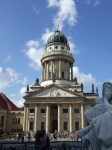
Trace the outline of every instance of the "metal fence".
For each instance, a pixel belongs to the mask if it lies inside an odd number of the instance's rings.
[[[0,150],[88,150],[88,145],[86,145],[88,144],[84,145],[80,142],[66,141],[59,141],[55,142],[43,143],[27,142],[15,142],[9,141],[11,142],[7,142],[3,141],[5,142],[0,142]]]

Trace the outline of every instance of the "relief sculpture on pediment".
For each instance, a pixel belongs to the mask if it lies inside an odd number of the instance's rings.
[[[49,96],[52,97],[60,97],[62,95],[56,90],[52,91],[51,89],[49,92]]]

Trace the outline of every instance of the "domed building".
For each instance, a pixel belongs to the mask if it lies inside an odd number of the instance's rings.
[[[45,129],[47,133],[57,132],[62,133],[66,132],[69,133],[74,133],[88,124],[84,116],[84,112],[87,108],[91,108],[95,103],[95,99],[98,95],[98,89],[94,90],[94,84],[92,84],[92,89],[90,93],[84,93],[83,84],[79,84],[76,77],[73,74],[73,67],[75,60],[72,55],[70,51],[70,47],[67,39],[65,35],[63,34],[57,29],[48,39],[45,49],[45,51],[41,59],[42,71],[42,80],[40,83],[38,78],[36,78],[35,82],[30,88],[27,84],[26,93],[24,97],[25,101],[23,108],[19,108],[10,100],[2,93],[0,93],[0,131],[7,132],[19,132],[23,130],[27,133],[28,132],[35,132],[39,129]]]
[[[70,49],[68,41],[65,35],[63,34],[57,29],[48,39],[45,49],[45,51],[41,59],[42,71],[42,80],[40,83],[38,78],[36,78],[36,81],[30,88],[28,84],[26,90],[26,94],[24,97],[25,101],[24,106],[24,117],[23,130],[27,132],[29,131],[31,132],[35,132],[39,129],[45,129],[47,133],[57,132],[61,133],[66,132],[70,133],[74,133],[88,124],[84,116],[84,111],[88,108],[92,107],[93,106],[95,102],[94,101],[95,99],[98,95],[98,91],[97,89],[95,93],[94,86],[94,84],[92,84],[92,91],[89,93],[84,93],[83,87],[83,83],[79,84],[76,77],[73,74],[73,65],[75,61],[75,60],[70,52]]]

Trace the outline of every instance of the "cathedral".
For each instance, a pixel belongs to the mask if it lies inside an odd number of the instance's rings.
[[[0,126],[0,130],[3,130],[4,132],[17,131],[23,130],[27,133],[29,131],[35,133],[39,129],[45,129],[47,133],[59,132],[60,133],[66,132],[71,133],[75,133],[80,129],[86,126],[88,122],[84,116],[84,112],[87,108],[91,108],[95,103],[95,99],[98,95],[98,89],[94,90],[94,84],[92,84],[92,89],[90,93],[84,93],[84,89],[83,84],[79,84],[76,77],[74,79],[73,71],[73,67],[75,60],[72,55],[70,51],[70,47],[67,39],[65,35],[60,32],[57,27],[55,32],[49,37],[46,45],[44,53],[41,59],[42,75],[42,82],[36,77],[35,83],[31,86],[27,85],[25,94],[24,99],[25,100],[23,108],[18,108],[15,106],[13,106],[12,109],[5,108],[6,113],[0,113],[0,118],[2,119],[2,127]],[[4,108],[0,107],[0,111],[4,111]],[[1,120],[0,120],[0,124],[1,124]]]

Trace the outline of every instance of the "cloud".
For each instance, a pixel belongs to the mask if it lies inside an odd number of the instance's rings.
[[[39,12],[39,11],[34,5],[33,10],[38,16]]]
[[[70,47],[70,53],[78,55],[80,52],[80,51],[76,49],[76,46],[74,41],[73,41],[71,36],[68,36],[67,40],[68,38],[68,42]]]
[[[42,40],[44,44],[46,44],[48,39],[52,33],[55,33],[51,31],[47,28],[46,30],[45,28],[45,33],[42,34],[41,40]]]
[[[13,84],[18,84],[18,83],[22,84],[26,84],[24,83],[28,80],[27,79],[25,76],[22,80],[22,75],[12,68],[6,68],[5,72],[2,68],[1,66],[0,68],[0,88],[1,92],[2,90],[7,88],[8,87],[9,87]]]
[[[96,87],[103,85],[102,84],[102,83],[98,81],[93,77],[91,73],[86,74],[81,72],[80,71],[78,67],[73,67],[73,71],[74,77],[76,77],[79,84],[83,83],[85,91],[86,90],[91,89],[92,85],[93,82]]]
[[[101,3],[99,2],[102,0],[86,0],[87,5],[88,4],[93,4],[91,5],[96,6]]]
[[[34,40],[31,40],[27,42],[26,43],[26,49],[22,51],[25,53],[25,54],[30,60],[31,61],[29,65],[36,70],[40,70],[41,66],[41,62],[40,61],[42,57],[43,53],[44,55],[45,44],[47,43],[48,37],[54,32],[50,32],[49,29],[45,29],[45,31],[42,35],[40,39],[36,40],[38,39]]]
[[[77,22],[77,12],[75,2],[74,0],[48,0],[48,7],[54,7],[58,8],[58,12],[57,13],[54,17],[54,21],[53,19],[54,27],[59,21],[60,26],[60,30],[63,28],[64,24],[65,21],[69,23],[68,24],[71,26],[74,26]]]
[[[11,56],[9,55],[5,58],[4,62],[9,62],[11,60]]]

